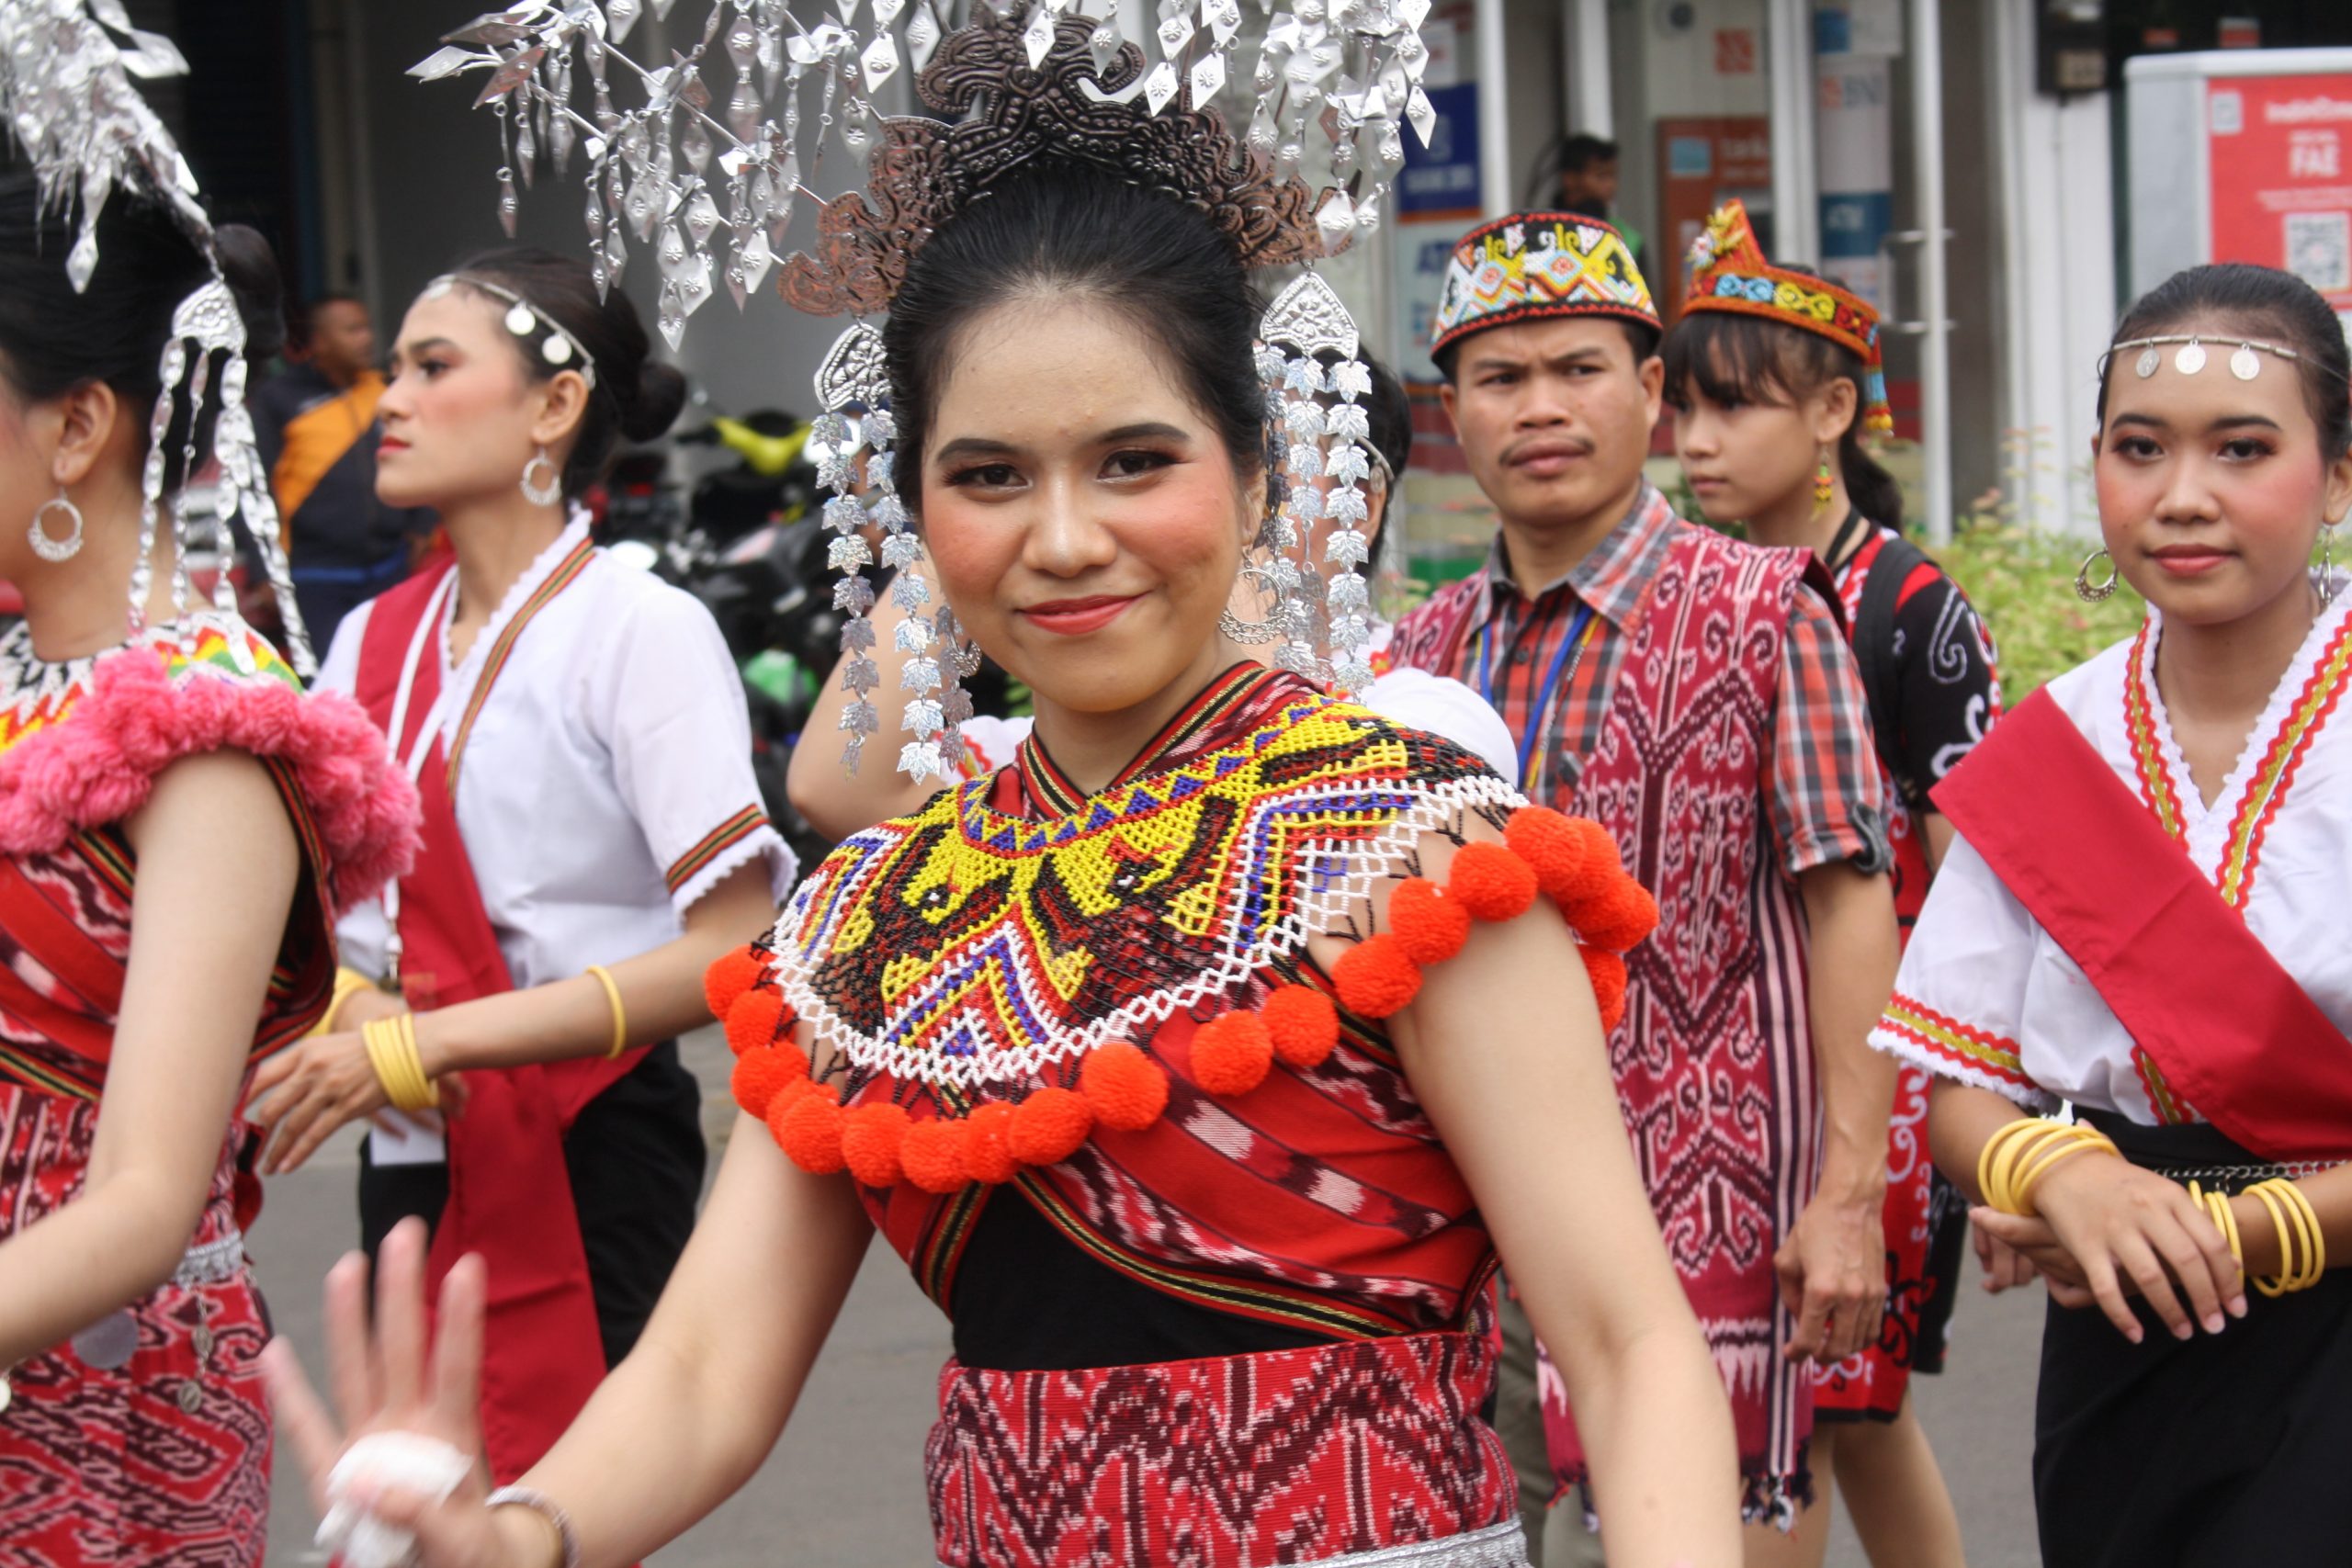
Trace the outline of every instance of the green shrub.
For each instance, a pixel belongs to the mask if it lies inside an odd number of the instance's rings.
[[[2074,591],[2075,574],[2093,545],[2077,537],[2037,533],[1989,513],[1962,519],[1950,544],[1931,552],[1966,594],[1994,635],[2005,703],[2013,705],[2046,682],[2132,634],[2143,616],[2143,604],[2128,585],[2120,582],[2113,596],[2093,604],[2083,602]]]

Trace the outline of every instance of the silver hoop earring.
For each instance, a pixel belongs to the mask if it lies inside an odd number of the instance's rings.
[[[1272,574],[1262,568],[1248,567],[1238,573],[1238,581],[1256,581],[1276,592],[1277,607],[1272,619],[1258,622],[1243,621],[1228,608],[1221,612],[1218,624],[1220,632],[1229,640],[1246,646],[1261,646],[1282,640],[1287,634],[1288,620],[1282,603],[1279,587],[1274,583]]]
[[[2333,553],[2337,524],[2326,524],[2323,525],[2320,570],[2322,601],[2324,608],[2332,604],[2339,586],[2335,573]]]
[[[38,508],[29,525],[29,541],[36,554],[46,562],[61,563],[77,555],[84,543],[85,519],[79,509],[61,488],[59,494]],[[43,519],[52,509],[62,509],[71,519],[70,532],[62,539],[51,536],[44,529]]]
[[[2086,603],[2098,603],[2109,597],[2115,592],[2118,582],[2118,574],[2108,550],[2102,547],[2085,558],[2074,579],[2074,590],[2079,599]],[[2094,563],[2104,558],[2109,560],[2108,573],[2103,582],[2093,582],[2089,575]]]
[[[548,506],[557,504],[562,499],[561,470],[553,462],[544,447],[540,447],[533,458],[525,465],[519,486],[526,500],[536,505]],[[551,477],[545,483],[534,483],[533,472],[544,467]]]

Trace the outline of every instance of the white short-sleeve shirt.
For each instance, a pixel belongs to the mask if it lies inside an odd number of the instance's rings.
[[[447,626],[456,595],[447,596],[434,643],[443,664],[442,735],[448,745],[485,673],[495,676],[465,742],[455,805],[466,852],[514,983],[530,987],[636,956],[679,936],[684,912],[729,874],[755,860],[765,863],[772,892],[779,900],[797,875],[793,853],[767,821],[752,767],[748,710],[738,671],[708,611],[690,595],[600,551],[526,625],[500,670],[486,670],[499,635],[587,535],[580,518],[523,573],[456,668],[448,660]],[[347,963],[380,974],[386,923],[380,902],[355,908],[340,926]],[[372,604],[343,621],[319,677],[320,687],[351,691]]]
[[[2143,632],[2051,682],[2050,695],[2144,807],[2170,824],[2179,851],[2236,907],[2250,929],[2336,1026],[2352,1033],[2352,943],[2344,934],[2344,897],[2352,882],[2352,718],[2339,700],[2352,675],[2352,594],[2340,594],[2318,617],[2251,734],[2243,755],[2211,807],[2200,798],[2174,736],[2153,673],[2162,623],[2153,611]],[[1963,839],[1956,839],[1929,891],[1872,1044],[1942,1076],[2002,1093],[2032,1110],[2049,1110],[2061,1100],[2148,1124],[2202,1120],[2137,1044],[2084,974]],[[2226,985],[2225,976],[2184,975],[2182,985]]]

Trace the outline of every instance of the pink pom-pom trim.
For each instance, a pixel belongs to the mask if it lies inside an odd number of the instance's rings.
[[[138,648],[100,659],[89,686],[61,721],[28,735],[0,756],[0,853],[26,854],[53,852],[77,831],[121,820],[145,805],[158,773],[181,758],[225,750],[289,763],[325,846],[331,871],[330,904],[338,915],[411,867],[419,844],[419,809],[414,786],[392,761],[382,735],[356,703],[340,694],[304,694],[275,680],[239,681],[196,669],[175,682],[156,653]]]

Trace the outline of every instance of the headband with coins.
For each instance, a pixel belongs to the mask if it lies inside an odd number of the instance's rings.
[[[598,381],[594,358],[571,332],[517,291],[475,274],[460,273],[436,276],[423,290],[422,299],[438,299],[460,285],[508,303],[501,320],[507,332],[529,348],[529,355],[552,371],[573,370],[582,376],[593,392]]]
[[[2200,373],[2209,361],[2208,342],[2217,349],[2235,344],[2226,362],[2231,372],[2239,381],[2251,382],[2259,377],[2264,355],[2299,366],[2308,364],[2343,380],[2343,375],[2289,346],[2260,340],[2233,338],[2200,333],[2177,333],[2143,337],[2113,343],[2101,360],[2101,377],[2116,356],[2135,349],[2140,351],[2132,363],[2135,375],[2143,380],[2153,377],[2163,363],[2162,348],[2181,345],[2172,360],[2176,370],[2188,376]]]

